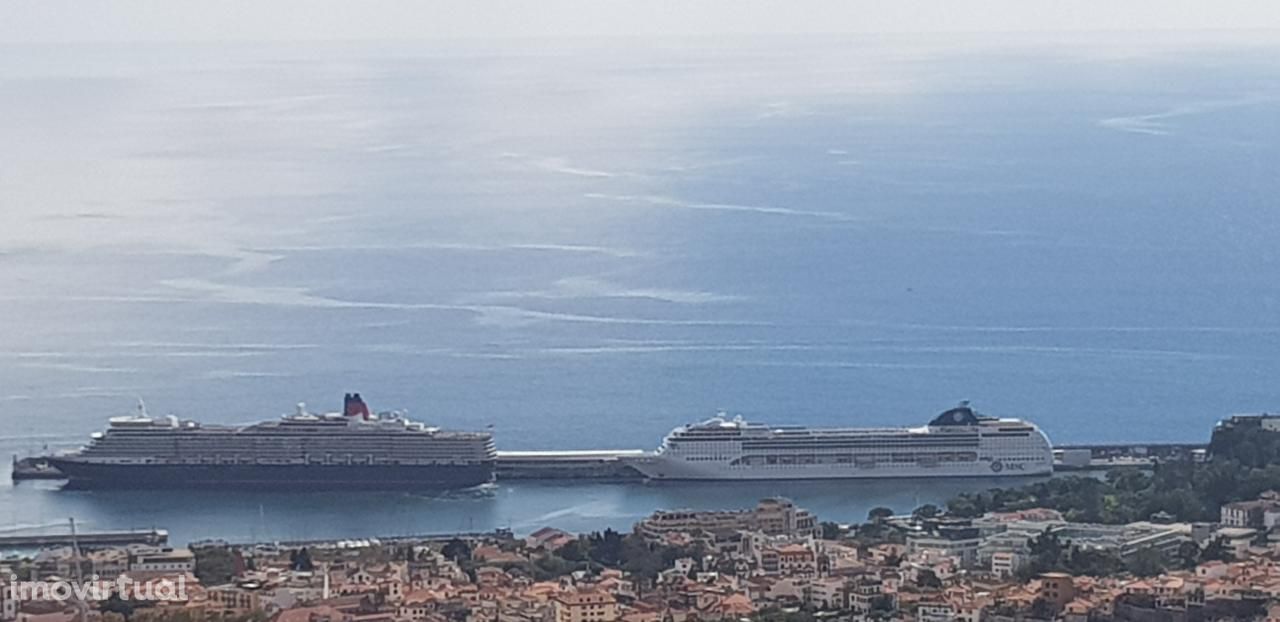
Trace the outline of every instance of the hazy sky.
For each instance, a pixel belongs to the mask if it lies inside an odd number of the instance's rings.
[[[7,0],[0,4],[0,42],[69,42],[102,41],[366,39],[429,39],[453,37],[582,36],[794,33],[927,32],[1280,29],[1280,3],[1273,0],[1078,0],[974,0],[970,1],[880,0],[704,0],[692,3],[657,0],[495,0],[418,0],[220,0],[216,2],[177,0]]]

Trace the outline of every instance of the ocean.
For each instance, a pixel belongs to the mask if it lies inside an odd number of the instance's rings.
[[[0,450],[18,456],[73,447],[144,398],[150,412],[232,424],[274,417],[304,401],[317,410],[337,410],[343,392],[360,391],[376,410],[407,409],[412,417],[446,427],[493,429],[500,449],[653,448],[673,426],[724,411],[773,424],[917,425],[966,398],[985,414],[1032,419],[1056,442],[1196,441],[1226,414],[1280,408],[1280,71],[1274,45],[1152,41],[1117,35],[1054,42],[994,37],[847,37],[251,44],[7,45],[0,58]],[[89,528],[165,527],[180,541],[325,538],[551,526],[573,529],[622,528],[659,507],[738,507],[784,492],[830,521],[859,521],[876,504],[903,510],[992,482],[687,485],[515,483],[450,495],[68,492],[45,483],[0,484],[0,531],[43,528],[75,516]]]

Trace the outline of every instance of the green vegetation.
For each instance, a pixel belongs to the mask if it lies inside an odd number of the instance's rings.
[[[820,539],[829,540],[840,540],[845,534],[845,530],[837,523],[828,521],[824,521],[819,524],[821,532]]]
[[[293,570],[303,572],[310,572],[314,570],[314,564],[311,558],[310,551],[304,547],[298,550],[290,552],[290,565]]]
[[[916,520],[923,520],[935,518],[942,513],[942,509],[935,505],[931,504],[925,504],[913,510],[912,517]]]
[[[784,609],[777,607],[770,607],[759,610],[751,619],[755,622],[813,622],[817,619],[812,612],[799,608],[792,608]]]
[[[592,564],[612,568],[617,568],[646,579],[653,579],[664,569],[670,567],[675,560],[684,557],[700,560],[707,552],[699,545],[684,547],[664,546],[648,542],[637,534],[623,535],[611,529],[602,532],[594,532],[567,544],[556,551],[554,555],[565,561],[581,563],[588,567]]]
[[[465,540],[458,538],[453,538],[442,548],[441,553],[445,558],[455,562],[460,562],[470,560],[472,552],[470,544]]]
[[[135,610],[135,606],[131,603],[122,599],[118,594],[113,593],[107,600],[100,603],[99,610],[104,613],[115,613],[125,620],[129,620]]]
[[[970,517],[992,511],[999,512],[1044,507],[1062,511],[1066,520],[1115,524],[1144,520],[1163,512],[1180,521],[1211,521],[1217,519],[1220,506],[1227,502],[1255,498],[1262,492],[1280,488],[1280,433],[1246,426],[1221,426],[1215,430],[1210,446],[1211,461],[1204,463],[1180,462],[1158,463],[1150,474],[1134,470],[1113,470],[1102,480],[1084,476],[1063,477],[1012,489],[995,489],[980,493],[963,494],[947,503],[948,512],[955,516]]]
[[[266,622],[268,615],[265,611],[256,611],[248,613],[235,615],[224,615],[206,612],[199,610],[171,607],[154,607],[156,608],[138,609],[130,619],[134,622]]]
[[[940,589],[944,586],[942,581],[932,569],[922,569],[918,571],[916,579],[916,586],[923,589]]]
[[[888,507],[879,506],[869,510],[867,518],[867,522],[874,523],[880,523],[890,518],[894,515],[894,511]]]
[[[227,546],[209,546],[192,549],[195,559],[195,567],[194,574],[202,585],[220,585],[230,583],[236,572],[235,553]]]
[[[867,521],[855,527],[846,535],[861,546],[872,546],[878,544],[890,543],[901,544],[905,543],[905,536],[902,531],[891,526],[887,520],[895,515],[892,509],[885,507],[875,507],[868,512]],[[919,510],[926,514],[932,512],[935,516],[938,512],[936,506],[923,507]]]

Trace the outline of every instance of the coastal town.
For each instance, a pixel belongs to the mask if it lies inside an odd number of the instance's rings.
[[[929,505],[900,516],[887,508],[875,508],[862,524],[840,524],[823,520],[784,498],[763,498],[755,508],[717,511],[657,511],[627,532],[572,534],[547,526],[520,537],[507,531],[453,536],[278,544],[194,543],[182,549],[146,544],[86,549],[57,547],[3,562],[0,619],[19,622],[127,621],[382,622],[685,622],[699,620],[897,620],[901,621],[1280,620],[1280,493],[1269,492],[1256,499],[1223,505],[1218,522],[1173,522],[1159,518],[1117,525],[1068,522],[1057,509],[1036,508],[961,518]],[[89,602],[50,597],[23,600],[18,589],[77,578],[104,586]]]
[[[1280,0],[905,0],[463,0],[0,0],[0,622],[1280,622],[1280,61]]]
[[[1215,427],[1205,453],[1164,457],[1145,469],[1124,468],[1044,479],[1021,487],[962,493],[940,506],[871,509],[865,517],[819,516],[787,498],[769,497],[748,508],[658,510],[625,530],[570,533],[549,525],[533,530],[307,542],[192,542],[170,547],[167,531],[75,533],[65,536],[5,537],[6,544],[34,543],[32,552],[0,558],[0,622],[600,622],[687,622],[717,620],[784,622],[883,620],[929,622],[1116,621],[1280,620],[1280,416],[1250,415],[1227,418]]]

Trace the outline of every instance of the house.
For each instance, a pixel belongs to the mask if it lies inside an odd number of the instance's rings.
[[[1044,573],[1039,576],[1040,587],[1038,596],[1053,607],[1055,611],[1060,611],[1067,604],[1075,599],[1076,593],[1074,581],[1071,575],[1063,573],[1051,572],[1053,573]]]
[[[342,612],[331,606],[323,605],[311,607],[301,607],[280,611],[270,622],[351,622],[353,615]]]
[[[850,592],[847,580],[841,577],[828,577],[824,578],[811,579],[806,586],[804,593],[806,604],[817,609],[830,610],[841,610],[849,608]]]
[[[801,544],[788,544],[776,548],[778,573],[784,576],[792,576],[811,577],[816,576],[817,572],[816,556],[810,548]]]
[[[978,558],[978,548],[982,541],[979,529],[971,525],[955,524],[941,524],[910,534],[907,538],[907,555],[933,554],[937,556],[954,557],[962,567],[973,567]]]
[[[552,600],[552,618],[554,622],[616,622],[620,617],[618,603],[612,595],[601,591],[589,590],[567,592],[556,595]]]
[[[918,602],[916,606],[916,622],[954,622],[956,610],[951,604],[941,601],[936,601],[930,600]]]
[[[180,574],[193,573],[195,569],[195,557],[191,550],[184,548],[162,548],[142,547],[129,550],[128,557],[128,571],[132,574],[146,573],[167,574]]]
[[[992,553],[991,558],[991,572],[996,576],[1003,579],[1007,579],[1015,575],[1025,562],[1026,556],[1013,551],[1002,551]]]
[[[531,533],[526,539],[526,544],[533,549],[541,549],[552,551],[559,549],[565,545],[577,540],[577,537],[564,531],[549,527],[545,527]]]
[[[9,580],[7,576],[0,575],[0,621],[10,621],[16,619],[18,613],[19,603],[14,592],[11,587],[7,582]]]
[[[1258,499],[1253,500],[1228,503],[1220,507],[1220,522],[1224,527],[1247,528],[1263,528],[1265,515],[1268,510],[1274,510],[1278,504],[1274,501]]]

